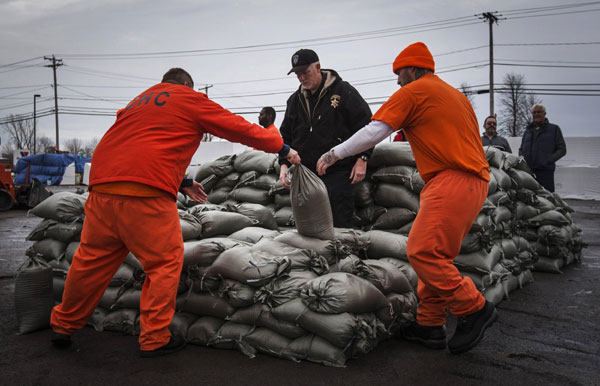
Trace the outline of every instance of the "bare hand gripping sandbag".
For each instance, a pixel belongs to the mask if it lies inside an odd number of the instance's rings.
[[[326,240],[333,240],[335,237],[332,214],[328,195],[326,187],[322,180],[307,168],[301,165],[293,167],[290,195],[291,193],[291,198],[293,213],[298,233],[304,236]]]

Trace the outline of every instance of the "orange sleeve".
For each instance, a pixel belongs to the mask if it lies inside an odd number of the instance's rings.
[[[401,88],[394,93],[378,110],[373,116],[371,120],[377,120],[382,121],[389,125],[396,131],[402,128],[406,125],[406,121],[411,115],[415,101],[414,97],[406,88]]]

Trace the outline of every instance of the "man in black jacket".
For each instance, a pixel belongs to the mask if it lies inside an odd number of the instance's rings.
[[[544,106],[540,104],[535,104],[532,109],[533,122],[527,127],[523,135],[521,145],[519,151],[519,155],[523,156],[528,165],[532,170],[537,181],[550,192],[554,192],[554,179],[555,163],[566,154],[566,144],[559,126],[550,123],[546,117],[546,110]]]
[[[372,113],[368,105],[355,88],[341,79],[338,73],[333,70],[321,68],[317,54],[311,49],[301,49],[292,56],[292,68],[288,73],[295,73],[301,85],[298,90],[289,97],[285,114],[280,131],[285,142],[298,151],[304,165],[316,174],[316,164],[320,156],[331,148],[345,141],[361,128],[370,122]],[[365,179],[367,163],[373,149],[371,149],[356,156],[345,159],[330,168],[327,173],[321,177],[327,188],[331,206],[335,227],[352,228],[354,201],[353,185]],[[289,164],[285,159],[280,158],[281,167],[280,180],[285,186],[289,186],[285,179]]]

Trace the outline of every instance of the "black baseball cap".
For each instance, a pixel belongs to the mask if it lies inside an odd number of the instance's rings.
[[[294,72],[302,72],[306,70],[311,64],[319,61],[317,54],[313,50],[307,49],[300,49],[294,53],[291,59],[292,68],[288,73],[288,75]]]

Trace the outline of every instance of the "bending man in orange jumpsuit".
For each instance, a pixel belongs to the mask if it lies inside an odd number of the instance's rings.
[[[318,173],[323,174],[327,168],[338,160],[372,147],[395,131],[402,128],[411,146],[418,169],[426,184],[420,196],[420,209],[409,235],[407,250],[409,261],[419,277],[418,286],[419,303],[416,323],[402,328],[402,335],[405,339],[419,342],[433,348],[446,348],[445,322],[447,310],[460,317],[456,332],[447,344],[451,353],[460,353],[471,349],[480,341],[486,328],[498,317],[494,305],[487,301],[477,289],[470,278],[462,277],[452,261],[460,251],[461,242],[479,213],[488,191],[489,169],[481,144],[476,116],[468,100],[463,94],[434,75],[434,59],[425,44],[419,42],[406,47],[394,61],[393,68],[402,87],[389,98],[373,117],[370,123],[345,142],[335,147],[321,157],[317,166]]]
[[[140,355],[144,357],[163,355],[180,350],[186,344],[183,337],[172,335],[168,328],[174,314],[176,294],[183,262],[183,242],[176,202],[177,193],[186,169],[206,132],[283,156],[296,165],[300,162],[297,152],[284,143],[280,135],[249,122],[208,99],[206,95],[193,90],[193,79],[184,69],[174,68],[167,72],[160,83],[143,92],[117,113],[117,120],[100,141],[93,155],[89,186],[90,194],[85,205],[85,217],[80,244],[68,273],[61,304],[54,308],[51,316],[52,342],[59,347],[69,347],[73,332],[84,326],[98,304],[110,281],[130,250],[141,261],[146,275],[142,290],[140,304]],[[202,202],[207,198],[200,183],[190,181],[181,189],[195,201]]]

